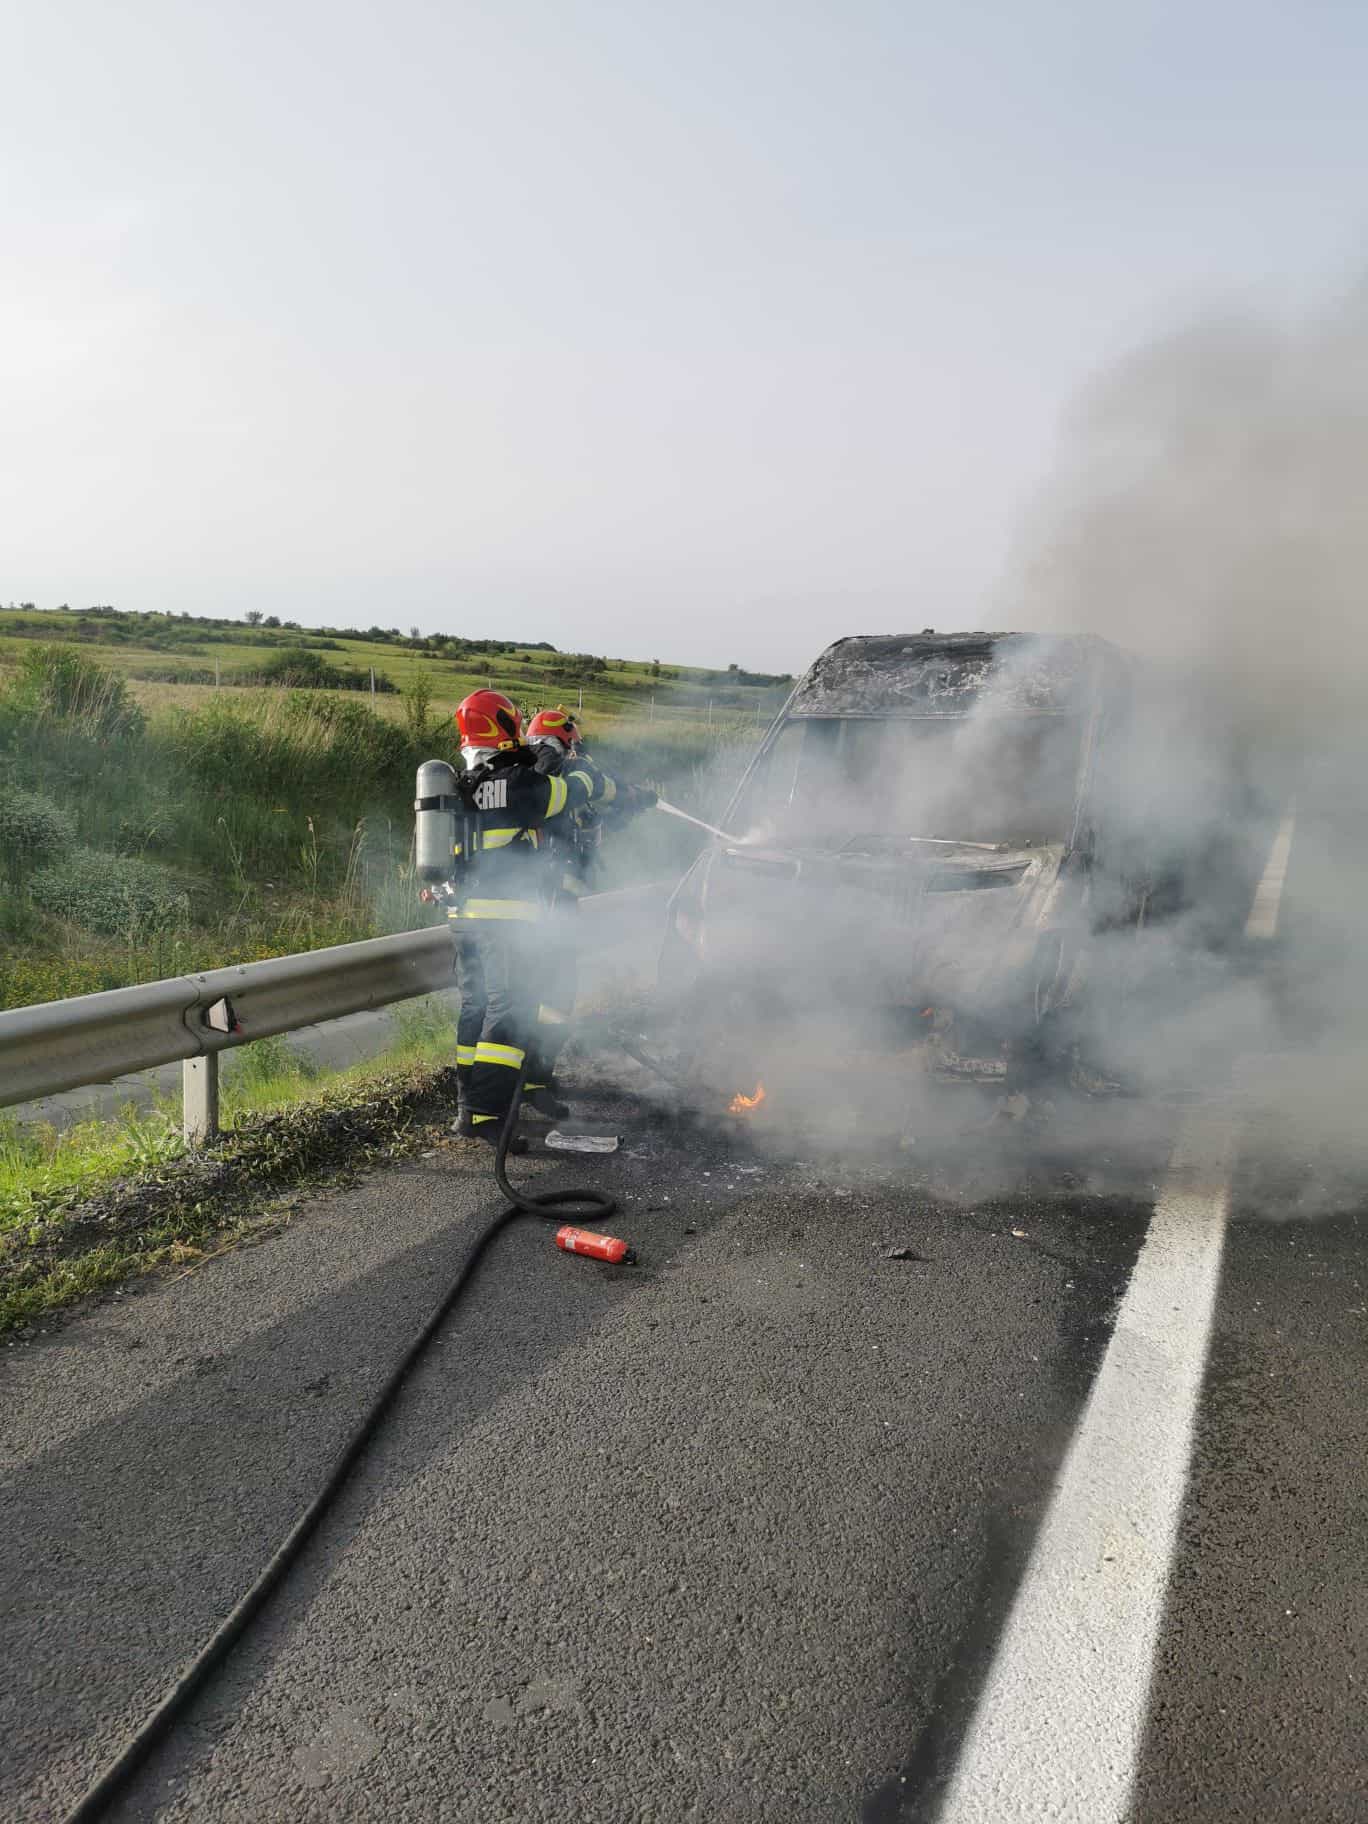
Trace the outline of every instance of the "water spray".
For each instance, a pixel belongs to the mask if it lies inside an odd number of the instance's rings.
[[[1001,853],[1010,848],[1008,843],[971,841],[960,839],[910,835],[902,838],[906,843]],[[745,840],[716,827],[658,797],[655,808],[689,823],[732,845],[741,846]]]
[[[739,845],[743,840],[712,825],[675,806],[662,798],[657,798],[655,809],[685,821],[730,844]]]

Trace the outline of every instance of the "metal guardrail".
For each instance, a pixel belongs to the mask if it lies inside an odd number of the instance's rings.
[[[185,1062],[183,1120],[187,1140],[195,1142],[217,1131],[219,1053],[288,1030],[433,991],[452,983],[452,945],[447,928],[438,927],[8,1011],[0,1014],[0,1107],[180,1060]]]
[[[218,1056],[223,1052],[259,1039],[451,987],[453,963],[450,930],[442,926],[0,1012],[0,1108],[177,1061],[183,1062],[183,1126],[192,1145],[216,1133],[218,1124]],[[592,939],[609,940],[619,925],[614,916],[642,907],[663,889],[652,886],[590,896],[579,903]]]

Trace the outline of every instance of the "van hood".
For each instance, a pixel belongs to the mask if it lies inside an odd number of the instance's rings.
[[[697,944],[709,961],[724,965],[754,957],[757,965],[796,972],[828,964],[833,943],[854,944],[864,965],[898,1003],[923,1001],[985,1011],[1014,996],[1019,978],[1033,967],[1042,936],[1050,930],[1057,904],[1066,845],[989,849],[966,844],[932,848],[897,838],[856,838],[839,847],[778,847],[759,842],[723,846],[700,858]]]

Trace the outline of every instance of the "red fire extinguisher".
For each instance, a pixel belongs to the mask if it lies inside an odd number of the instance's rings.
[[[617,1237],[564,1225],[557,1230],[554,1237],[556,1246],[562,1250],[590,1257],[613,1264],[631,1264],[635,1262],[635,1254],[627,1242]]]

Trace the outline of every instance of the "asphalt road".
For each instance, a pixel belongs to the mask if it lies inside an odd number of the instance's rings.
[[[1232,1226],[1191,1479],[1159,1655],[1134,1810],[1135,1824],[1235,1824],[1254,1816],[1312,1824],[1358,1824],[1368,1816],[1365,1692],[1368,1688],[1368,1479],[1368,1404],[1364,1398],[1368,1327],[1368,1268],[1361,1218],[1328,1215],[1312,1223],[1273,1223],[1246,1207]]]
[[[612,1270],[559,1254],[533,1221],[506,1234],[287,1592],[121,1816],[506,1818],[849,1817],[912,1763],[919,1738],[954,1701],[966,1642],[990,1634],[1091,1373],[1145,1220],[1145,1206],[1109,1188],[956,1204],[908,1167],[778,1167],[687,1137],[666,1144],[649,1128],[611,1175],[629,1200],[619,1226],[643,1249],[642,1266]],[[116,1301],[5,1361],[4,1643],[0,1655],[7,1816],[46,1820],[71,1799],[252,1575],[493,1203],[477,1162],[442,1154],[325,1201],[280,1237],[183,1280]],[[926,1260],[886,1259],[906,1245]]]
[[[955,1798],[957,1769],[995,1723],[990,1697],[1118,1342],[1165,1198],[1178,1105],[1065,1130],[1029,1161],[1019,1130],[905,1154],[823,1160],[791,1133],[773,1148],[674,1128],[623,1101],[602,1106],[629,1136],[619,1158],[529,1166],[529,1174],[601,1179],[619,1190],[642,1265],[614,1270],[559,1254],[535,1221],[506,1232],[285,1590],[113,1817],[130,1819],[623,1820],[921,1820],[1003,1816]],[[21,1821],[58,1819],[258,1570],[495,1203],[481,1159],[458,1147],[308,1205],[287,1232],[178,1280],[129,1292],[0,1359],[0,1814]],[[1368,1495],[1364,1402],[1368,1280],[1357,1178],[1255,1120],[1236,1097],[1238,1141],[1191,1456],[1172,1543],[1154,1555],[1162,1610],[1123,1811],[1136,1824],[1167,1819],[1368,1819],[1361,1727]],[[1012,1816],[1102,1818],[1067,1809],[1035,1810],[1024,1764]]]

